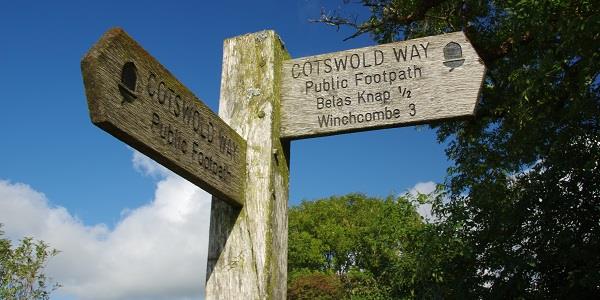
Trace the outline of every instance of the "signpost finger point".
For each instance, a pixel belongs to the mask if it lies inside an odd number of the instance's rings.
[[[246,174],[246,142],[165,68],[126,33],[120,28],[108,30],[83,59],[81,65],[91,119],[94,124],[183,177],[214,195],[236,206],[243,206]]]

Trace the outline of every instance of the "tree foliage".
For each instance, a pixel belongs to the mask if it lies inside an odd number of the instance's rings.
[[[295,274],[294,278],[290,283],[288,291],[288,298],[298,300],[336,300],[344,297],[344,292],[341,280],[335,273],[314,272],[305,272]]]
[[[344,196],[327,198],[311,202],[303,202],[298,206],[290,208],[289,217],[289,244],[288,263],[290,286],[290,299],[305,299],[298,296],[299,286],[305,294],[323,290],[325,285],[333,292],[335,284],[329,283],[324,278],[338,278],[342,285],[343,297],[355,299],[387,299],[415,294],[416,281],[422,282],[428,279],[417,278],[415,271],[418,267],[418,251],[421,244],[417,245],[416,240],[420,240],[428,225],[424,223],[407,197],[380,199],[367,197],[357,193]]]
[[[502,1],[480,0],[365,0],[360,2],[371,13],[363,22],[337,14],[322,14],[320,21],[331,25],[355,27],[356,35],[367,33],[379,42],[407,39],[460,30],[464,31],[488,68],[475,119],[436,124],[439,140],[448,142],[447,155],[455,163],[449,170],[445,184],[446,194],[438,198],[437,210],[443,221],[435,229],[438,238],[458,242],[460,255],[435,262],[444,282],[453,282],[455,288],[442,284],[437,286],[446,297],[524,298],[594,298],[600,295],[600,134],[600,8],[594,1],[538,0]]]
[[[59,284],[50,285],[50,281],[44,273],[44,269],[48,259],[58,253],[57,250],[51,249],[47,244],[42,241],[35,241],[31,238],[27,237],[21,240],[19,244],[13,248],[9,239],[2,238],[4,233],[0,230],[0,299],[15,300],[50,299],[50,295],[53,290],[59,287]]]

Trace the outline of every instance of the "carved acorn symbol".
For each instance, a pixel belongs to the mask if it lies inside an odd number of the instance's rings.
[[[443,64],[450,68],[450,72],[455,68],[459,67],[463,64],[465,60],[462,55],[462,48],[458,43],[454,42],[450,42],[445,46],[443,50],[444,56],[444,60]]]
[[[127,102],[132,103],[138,96],[136,92],[137,76],[137,68],[133,62],[126,62],[123,67],[121,73],[121,80],[119,84],[119,90],[123,98],[123,103]]]

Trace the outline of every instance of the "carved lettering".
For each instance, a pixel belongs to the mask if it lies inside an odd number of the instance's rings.
[[[146,90],[148,95],[164,109],[158,112],[152,112],[151,121],[151,127],[156,137],[161,139],[167,145],[180,155],[185,155],[191,153],[192,158],[201,167],[224,181],[232,175],[229,164],[238,158],[239,147],[234,140],[227,135],[223,129],[218,129],[213,122],[208,119],[188,100],[184,98],[173,88],[167,86],[165,82],[160,80],[154,73],[149,73]],[[177,128],[160,116],[165,113],[182,121],[194,134],[199,139],[191,142],[184,138],[182,132],[183,128]],[[222,153],[227,161],[220,161],[218,157],[213,153]]]

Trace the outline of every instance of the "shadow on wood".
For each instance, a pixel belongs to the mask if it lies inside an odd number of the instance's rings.
[[[207,266],[207,273],[206,278],[210,278],[213,270],[220,256],[233,229],[237,219],[241,212],[242,208],[232,206],[225,202],[215,197],[212,197],[210,224],[209,237],[210,235],[209,244]]]

